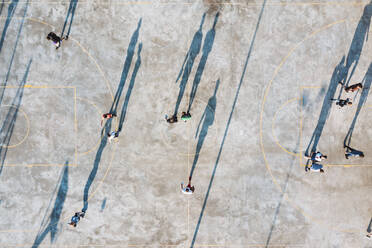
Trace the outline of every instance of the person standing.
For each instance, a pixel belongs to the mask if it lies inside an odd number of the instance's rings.
[[[174,123],[178,122],[178,120],[177,115],[173,115],[172,117],[168,118],[167,114],[165,118],[168,123]]]
[[[61,45],[63,38],[60,37],[53,32],[51,32],[47,35],[47,39],[49,40],[53,40],[52,41],[56,47],[57,50]]]
[[[101,127],[102,127],[103,121],[106,119],[110,119],[117,116],[116,114],[110,113],[106,113],[102,115],[101,123]]]
[[[346,98],[345,100],[343,99],[338,100],[336,99],[332,99],[330,100],[334,100],[336,101],[336,105],[339,105],[341,107],[348,105],[350,105],[351,107],[352,103],[352,102],[350,98]]]
[[[74,216],[71,219],[70,223],[67,223],[70,225],[74,227],[76,227],[78,222],[80,221],[80,217],[83,218],[84,218],[85,214],[85,211],[81,211],[83,212],[76,212]]]
[[[348,159],[350,158],[348,157],[359,157],[363,158],[364,157],[364,153],[361,151],[356,150],[348,146],[345,146],[346,150],[345,151],[345,158]]]
[[[307,155],[303,156],[307,159],[311,159],[312,161],[321,162],[322,159],[327,159],[327,155],[325,155],[318,151],[319,152],[315,152],[311,153],[311,156],[305,156]]]
[[[108,137],[109,144],[110,143],[111,143],[113,139],[116,139],[119,135],[120,134],[116,131],[112,131],[111,133],[107,133]]]
[[[186,114],[186,112],[182,112],[181,121],[182,119],[185,123],[186,121],[191,119],[191,115],[188,111]]]
[[[324,173],[323,166],[323,165],[315,163],[313,163],[309,168],[307,164],[305,167],[305,171],[307,172],[311,170],[312,171],[317,172]]]
[[[189,178],[189,180],[188,185],[184,187],[184,183],[182,181],[181,185],[181,189],[182,193],[187,194],[193,194],[195,190],[194,186],[191,186],[191,178]]]
[[[345,90],[348,94],[350,92],[354,92],[358,90],[363,88],[362,84],[360,83],[356,83],[358,84],[354,84],[350,86],[346,87],[345,86]]]

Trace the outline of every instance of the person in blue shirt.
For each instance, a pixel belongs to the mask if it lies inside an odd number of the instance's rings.
[[[78,222],[80,221],[80,217],[83,218],[84,218],[85,214],[85,211],[81,211],[83,212],[76,212],[74,216],[72,217],[70,223],[68,224],[74,227],[76,227]]]

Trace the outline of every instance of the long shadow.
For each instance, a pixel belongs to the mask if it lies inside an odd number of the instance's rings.
[[[114,113],[116,114],[119,102],[129,71],[131,65],[135,50],[135,47],[137,43],[139,35],[139,30],[141,26],[142,21],[142,17],[138,23],[137,29],[136,29],[131,38],[129,45],[127,49],[127,54],[125,62],[123,68],[120,81],[110,110],[110,113]]]
[[[66,37],[68,37],[70,33],[73,20],[75,13],[76,8],[78,3],[78,0],[70,0],[70,3],[67,15],[66,16],[64,24],[62,29],[61,36],[62,38],[64,34],[64,33],[69,17],[70,17],[70,21],[67,33],[66,32]],[[71,15],[71,17],[69,16]]]
[[[220,147],[215,163],[212,173],[210,181],[208,187],[208,189],[205,196],[202,207],[199,217],[198,222],[195,229],[191,245],[190,248],[194,247],[194,246],[198,232],[204,213],[208,199],[209,195],[213,182],[214,178],[219,162],[227,135],[229,130],[229,128],[235,108],[238,98],[241,87],[242,86],[246,71],[251,54],[252,53],[256,36],[261,20],[267,0],[264,0],[258,19],[253,37],[250,46],[241,77],[236,93],[232,107],[227,124],[225,130],[224,134]]]
[[[219,15],[219,12],[217,12],[212,29],[209,30],[206,35],[203,46],[202,51],[203,53],[197,69],[195,77],[193,82],[192,89],[190,95],[189,103],[187,112],[189,112],[193,103],[197,90],[198,87],[201,80],[202,75],[209,55],[212,49],[215,37],[216,31],[215,32],[215,27],[217,23]]]
[[[177,115],[179,107],[185,91],[186,85],[188,81],[189,76],[192,70],[193,65],[196,57],[199,53],[201,48],[202,38],[203,38],[202,29],[204,23],[205,17],[206,14],[203,14],[203,15],[200,26],[197,32],[195,33],[189,49],[187,53],[185,58],[184,63],[181,69],[180,74],[183,73],[181,81],[179,87],[180,88],[178,98],[177,96],[177,101],[175,106],[174,115]],[[176,81],[177,83],[180,76],[181,75],[179,75]]]
[[[363,88],[359,101],[355,115],[347,133],[344,140],[344,147],[349,146],[350,146],[352,136],[355,126],[356,123],[361,110],[367,100],[371,85],[372,81],[372,62],[369,66],[368,70],[363,80],[364,81]]]
[[[191,179],[199,157],[199,155],[205,139],[208,133],[208,131],[209,127],[213,125],[215,116],[215,113],[217,101],[216,97],[217,91],[221,80],[217,80],[213,96],[210,97],[207,105],[199,122],[195,136],[195,139],[199,131],[200,126],[202,121],[204,120],[202,127],[200,132],[195,154],[194,159],[190,173],[190,181]]]
[[[32,246],[32,248],[37,248],[42,243],[46,236],[50,233],[51,243],[54,243],[57,237],[58,231],[58,225],[66,198],[68,189],[68,162],[66,161],[65,165],[59,179],[46,212],[46,214],[43,219],[38,233]],[[57,189],[58,186],[58,190],[52,211],[48,217],[47,216],[50,208],[51,202]]]
[[[29,1],[30,0],[27,0],[22,19],[18,32],[16,37],[16,41],[14,45],[12,54],[11,59],[9,64],[8,69],[4,82],[1,86],[2,86],[0,90],[0,105],[1,105],[6,87],[5,86],[7,85],[14,59],[16,51],[18,44],[19,39],[22,31],[28,7]]]
[[[19,1],[20,0],[12,0],[8,7],[8,11],[7,18],[6,18],[2,33],[0,41],[0,54],[1,52],[6,35],[7,31],[12,19]]]
[[[87,211],[88,207],[89,191],[98,171],[98,167],[100,163],[103,151],[107,144],[108,140],[106,134],[111,131],[112,119],[108,119],[100,134],[103,134],[103,138],[102,138],[94,160],[93,167],[90,173],[84,188],[83,203],[83,207],[82,211]],[[118,104],[122,93],[123,89],[129,70],[132,60],[134,53],[135,47],[138,39],[140,26],[141,26],[141,20],[140,18],[137,28],[133,34],[127,51],[127,54],[118,88],[115,95],[112,105],[110,109],[110,113],[116,113]]]
[[[354,64],[349,76],[349,79],[347,80],[345,85],[348,86],[350,80],[358,64],[360,57],[364,44],[368,39],[368,35],[371,21],[372,11],[372,1],[367,5],[365,6],[363,14],[359,22],[357,27],[350,47],[346,61],[346,69],[348,74],[350,68]]]
[[[326,122],[329,116],[333,103],[331,99],[334,99],[334,97],[338,84],[338,83],[343,76],[344,70],[344,66],[343,66],[345,58],[344,56],[341,61],[336,67],[333,72],[326,94],[324,98],[323,103],[317,125],[313,132],[311,139],[307,147],[305,154],[307,155],[311,153],[316,151],[318,143],[323,131]]]
[[[10,142],[14,129],[15,124],[17,119],[19,108],[21,104],[22,98],[23,96],[24,86],[27,80],[28,75],[32,61],[32,59],[30,59],[23,78],[18,88],[15,96],[12,101],[11,106],[7,114],[0,130],[0,166],[0,176],[2,171]]]
[[[6,0],[2,0],[0,8],[0,16],[1,16],[4,5],[4,1]]]
[[[367,228],[367,231],[369,234],[372,230],[372,219],[371,217],[369,224]]]
[[[140,43],[138,47],[137,55],[137,59],[131,78],[130,83],[128,87],[126,95],[122,108],[119,122],[118,131],[119,132],[121,132],[123,124],[125,119],[128,106],[130,97],[135,83],[136,76],[140,67],[141,63],[141,55],[140,55],[142,48],[142,43]]]
[[[272,234],[276,225],[277,217],[278,217],[281,206],[284,200],[284,197],[289,184],[289,181],[293,167],[296,163],[296,158],[294,158],[288,169],[285,182],[284,187],[281,193],[280,198],[280,199],[276,208],[275,211],[273,219],[268,236],[265,247],[268,248],[271,240]],[[298,150],[300,143],[300,135],[298,135],[297,143],[296,145],[296,149],[294,150]]]

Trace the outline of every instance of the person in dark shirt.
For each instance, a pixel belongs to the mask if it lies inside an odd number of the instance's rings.
[[[47,39],[52,41],[55,45],[57,50],[60,47],[62,42],[63,38],[60,37],[53,32],[51,32],[47,35]]]
[[[169,119],[167,115],[166,118],[165,118],[168,123],[174,123],[178,122],[178,119],[176,115],[174,115],[171,117]]]
[[[363,88],[363,85],[361,83],[358,83],[354,84],[350,86],[347,87],[343,86],[344,87],[346,92],[348,93],[350,92],[354,92],[358,90]],[[338,82],[343,85],[345,85],[341,82]]]
[[[332,101],[336,101],[336,105],[339,105],[341,107],[348,105],[350,105],[351,107],[352,103],[352,102],[350,98],[346,98],[345,100],[343,99],[338,99],[340,100],[336,99],[331,99]]]
[[[359,157],[363,158],[364,157],[364,153],[361,151],[356,150],[348,146],[345,146],[346,150],[345,151],[345,158],[348,159],[350,158],[348,157]]]

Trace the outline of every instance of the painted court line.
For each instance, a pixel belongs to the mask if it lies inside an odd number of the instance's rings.
[[[302,142],[303,116],[302,101],[303,103],[303,90],[306,89],[319,89],[323,87],[319,86],[315,86],[309,85],[310,86],[305,85],[304,86],[300,86],[300,93],[299,99],[301,99],[300,109],[300,147],[300,152],[302,152]],[[372,165],[368,164],[322,164],[326,167],[342,167],[346,168],[359,167],[372,167]],[[302,154],[299,154],[300,159],[299,160],[300,165],[301,167],[305,167],[306,166],[302,161]]]
[[[319,33],[326,30],[331,27],[337,24],[343,23],[348,19],[342,19],[324,26],[312,32],[307,36],[299,42],[292,47],[289,51],[286,56],[284,56],[279,64],[276,68],[270,80],[266,86],[263,97],[260,111],[259,128],[260,146],[266,168],[273,182],[280,193],[283,193],[283,190],[280,185],[273,173],[266,154],[264,145],[263,126],[263,119],[265,108],[265,104],[270,91],[272,85],[276,77],[283,66],[291,55],[305,42]],[[359,234],[361,230],[340,229],[329,224],[322,220],[316,218],[305,211],[287,196],[287,194],[284,194],[285,199],[298,211],[305,217],[309,219],[310,221],[319,225],[327,227],[330,230],[342,232],[347,233],[352,233]],[[300,131],[302,128],[302,122],[300,122]],[[301,147],[301,140],[300,145]]]
[[[286,2],[272,1],[267,3],[266,6],[311,6],[311,5],[316,6],[362,6],[370,2],[367,0],[362,1],[356,1],[334,2],[322,2],[318,1],[310,2]],[[150,1],[105,1],[107,2],[99,1],[94,2],[88,1],[79,1],[79,4],[89,4],[112,5],[182,5],[186,6],[196,4],[193,2],[182,1],[175,2],[177,1],[156,1],[158,2]],[[256,7],[261,6],[263,2],[254,2],[256,3],[248,2],[235,3],[227,2],[219,2],[217,0],[214,4],[213,1],[210,5],[216,4],[222,6],[229,6],[252,7]],[[29,4],[67,4],[71,1],[40,1],[34,0],[36,1],[30,1]],[[4,4],[10,4],[12,1],[4,1]],[[18,2],[19,3],[26,3],[26,1]]]
[[[21,88],[34,89],[73,89],[74,91],[74,117],[75,135],[74,158],[75,160],[73,164],[69,164],[68,166],[77,166],[77,156],[78,158],[77,151],[77,141],[76,139],[78,131],[77,129],[77,125],[76,100],[76,87],[74,86],[63,86],[59,85],[55,86],[43,85],[38,85],[26,84],[23,86],[11,86],[13,85],[0,86],[0,88],[13,89]],[[22,164],[16,164],[12,163],[14,164],[5,164],[2,166],[9,167],[42,167],[40,166],[47,167],[60,166],[64,166],[64,164],[54,163],[44,163]],[[14,145],[8,146],[8,148],[14,148],[20,145],[28,138],[30,131],[30,119],[26,113],[20,107],[19,109],[25,117],[27,122],[28,126],[25,137],[18,144]]]

